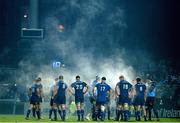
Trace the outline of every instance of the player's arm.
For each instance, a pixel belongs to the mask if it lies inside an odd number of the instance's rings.
[[[146,102],[147,94],[147,87],[145,85],[144,97],[144,98]]]
[[[130,99],[131,98],[134,96],[134,87],[132,85],[132,88],[130,88],[128,94]]]
[[[96,85],[93,89],[93,95],[95,99],[97,96],[97,88]]]
[[[32,88],[29,88],[28,91],[28,96],[30,97],[32,93]]]
[[[40,89],[40,97],[44,97],[43,89],[43,85]]]
[[[115,90],[115,96],[119,96],[120,94],[120,89],[118,85],[116,85]]]
[[[72,85],[71,85],[68,90],[70,93],[70,94],[75,95],[74,90]]]
[[[52,87],[53,94],[52,98],[54,98],[57,94],[58,90],[58,86],[56,85],[54,85],[53,89]]]
[[[111,88],[109,91],[109,95],[108,97],[110,100],[113,94],[113,90]]]
[[[85,94],[89,91],[89,87],[90,86],[86,85],[86,89],[84,93]]]

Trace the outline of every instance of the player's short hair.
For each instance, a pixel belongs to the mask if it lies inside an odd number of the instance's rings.
[[[55,78],[55,81],[58,81],[59,79],[60,78]]]
[[[61,75],[60,74],[59,79],[63,79],[63,75]]]
[[[142,78],[138,77],[136,79],[137,82],[141,81],[141,79]]]
[[[102,80],[106,80],[106,77],[102,77]]]
[[[39,76],[36,80],[36,82],[42,81],[41,80],[41,78]]]
[[[78,75],[77,74],[76,79],[80,79],[80,76]]]
[[[97,80],[100,79],[100,78],[97,74],[96,77]]]
[[[121,75],[120,74],[119,79],[124,79],[124,77],[125,76]]]

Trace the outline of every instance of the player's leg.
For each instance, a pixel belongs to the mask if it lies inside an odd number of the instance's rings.
[[[40,110],[40,103],[38,101],[36,104],[36,114],[38,119],[42,119],[41,118],[40,115],[41,117]]]
[[[84,121],[84,103],[82,102],[80,103],[81,115],[81,121]]]
[[[51,118],[53,110],[53,104],[54,102],[52,98],[50,100],[50,105],[49,116],[49,120],[51,120]]]
[[[33,107],[33,103],[32,105],[30,101],[30,105],[27,111],[26,118],[28,121],[29,117],[29,116]]]
[[[110,120],[110,114],[111,116],[110,107],[110,102],[108,102],[107,106],[106,104],[107,114],[108,120]]]
[[[122,121],[123,119],[123,106],[120,104],[118,104],[117,108],[116,117],[116,121],[119,121],[120,117]]]
[[[40,97],[39,100],[39,107],[40,115],[40,119],[43,119],[42,114],[43,113],[42,106],[42,97]]]
[[[129,119],[130,120],[132,112],[133,112],[134,108],[133,104],[132,104],[130,105],[129,106],[129,113],[128,111],[129,115],[128,113]]]
[[[128,103],[124,103],[123,106],[124,119],[126,121],[128,121],[129,117],[129,104]]]
[[[151,117],[152,110],[153,106],[152,108],[152,102],[150,97],[147,97],[146,104],[147,108],[146,109],[146,114],[148,114],[149,115],[148,120],[151,121],[152,120]]]
[[[95,118],[94,118],[96,122],[100,117],[100,104],[99,106],[98,102],[96,102],[95,109]]]
[[[152,102],[151,100],[152,104],[152,109],[157,120],[158,121],[159,121],[159,117],[158,112],[155,107],[155,97],[152,97]]]
[[[77,110],[78,121],[80,121],[81,113],[81,109],[80,102],[76,102],[76,106]]]
[[[145,105],[143,105],[141,106],[144,116],[144,121],[147,121],[147,117]]]
[[[107,104],[101,104],[100,107],[100,115],[101,121],[104,121],[106,112],[106,106],[105,105]]]
[[[143,101],[144,97],[136,97],[134,102],[135,106],[135,113],[136,121],[140,121],[141,119],[141,113],[143,112],[143,108],[142,107],[144,104],[144,99]],[[146,113],[145,112],[145,114],[146,114]]]
[[[61,104],[61,117],[64,122],[66,118],[66,104]]]
[[[36,117],[36,107],[37,106],[33,105],[32,110],[32,114],[35,119]]]

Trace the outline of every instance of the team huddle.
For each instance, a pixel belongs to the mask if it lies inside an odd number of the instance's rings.
[[[139,77],[134,80],[135,84],[133,86],[130,82],[126,81],[124,76],[122,74],[119,78],[119,82],[118,82],[113,90],[106,82],[106,77],[102,77],[100,81],[100,77],[96,76],[96,80],[92,84],[90,88],[85,82],[80,80],[80,76],[76,76],[76,81],[71,84],[69,88],[64,79],[64,78],[61,74],[59,77],[55,79],[55,84],[51,88],[51,94],[50,105],[51,107],[49,111],[49,120],[58,120],[57,115],[58,113],[62,121],[66,121],[66,101],[67,91],[74,96],[76,107],[77,117],[77,121],[84,121],[84,113],[85,115],[84,106],[84,98],[85,94],[88,94],[89,100],[92,104],[91,109],[91,117],[93,121],[103,121],[107,118],[109,121],[111,116],[110,104],[112,99],[116,99],[116,114],[114,121],[129,121],[131,116],[131,106],[135,111],[135,121],[141,121],[142,113],[145,121],[151,120],[152,109],[158,121],[159,121],[158,113],[154,107],[156,92],[156,84],[152,82],[149,86],[142,82]],[[38,117],[36,118],[41,119],[41,106],[43,94],[43,87],[41,83],[41,78],[38,78],[33,85],[29,88],[30,106],[27,112],[26,119],[28,119],[32,110],[33,117]],[[52,118],[52,114],[54,114],[54,118]]]

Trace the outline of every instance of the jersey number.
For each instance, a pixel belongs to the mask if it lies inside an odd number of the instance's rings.
[[[99,89],[102,91],[105,91],[105,86],[103,86]]]
[[[83,86],[81,85],[76,85],[76,89],[79,90],[79,89],[82,90],[83,88]]]
[[[62,88],[65,89],[65,84],[63,84]]]
[[[128,84],[123,84],[123,89],[128,89]]]
[[[140,91],[143,91],[143,89],[144,88],[140,87]]]

